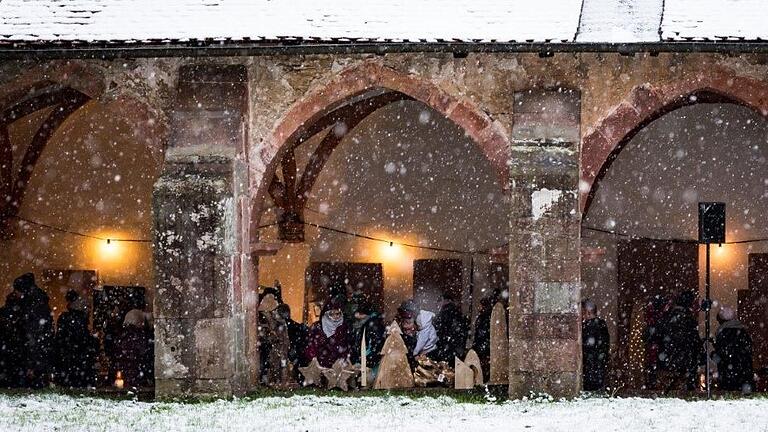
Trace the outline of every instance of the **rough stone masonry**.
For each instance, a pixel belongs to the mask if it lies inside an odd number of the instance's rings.
[[[405,53],[380,55],[342,54],[263,56],[228,58],[189,58],[97,60],[9,61],[0,64],[0,100],[7,104],[44,82],[72,88],[98,100],[120,100],[123,115],[142,129],[148,145],[162,145],[166,163],[153,193],[156,282],[153,301],[156,320],[156,392],[159,397],[183,394],[239,394],[256,387],[258,374],[255,303],[259,258],[251,253],[269,182],[288,140],[328,111],[365,92],[377,89],[396,90],[424,103],[452,120],[474,140],[503,180],[511,205],[509,241],[510,287],[510,395],[519,396],[538,390],[560,396],[573,396],[580,390],[580,221],[595,182],[625,142],[644,125],[671,109],[695,102],[699,94],[741,104],[768,116],[768,57],[758,54],[727,55],[695,53],[664,53],[627,56],[614,53],[557,53],[549,57],[531,53],[474,53],[456,57],[449,53]]]

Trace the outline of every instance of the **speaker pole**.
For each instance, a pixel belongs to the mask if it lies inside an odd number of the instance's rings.
[[[706,245],[705,284],[705,300],[702,302],[700,310],[705,311],[705,336],[704,345],[706,358],[705,361],[705,382],[707,399],[711,399],[711,373],[710,369],[711,343],[711,333],[710,316],[712,304],[710,284],[710,248],[712,243],[717,243],[721,245],[725,243],[726,213],[726,204],[723,202],[699,202],[699,243]]]
[[[706,257],[705,294],[705,343],[705,374],[706,380],[705,380],[707,399],[711,399],[711,389],[710,352],[710,341],[711,337],[710,318],[711,305],[712,303],[710,293],[710,249],[711,243],[706,243]]]

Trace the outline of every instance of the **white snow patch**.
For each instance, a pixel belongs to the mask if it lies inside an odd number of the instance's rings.
[[[576,41],[581,42],[650,42],[659,40],[658,32],[662,17],[663,0],[584,0],[580,25]]]
[[[751,40],[768,38],[768,27],[765,22],[768,15],[768,2],[764,0],[666,0],[664,4],[664,13],[661,29],[661,37],[665,40],[670,39],[679,40],[689,38],[696,40],[709,39],[744,39]]]
[[[543,188],[532,193],[531,197],[533,218],[537,220],[545,214],[553,205],[559,201],[563,194],[563,190],[554,190]]]
[[[161,355],[160,361],[165,367],[160,375],[164,378],[182,378],[188,376],[189,371],[188,368],[181,363],[179,361],[174,355],[169,352],[166,352]]]
[[[366,0],[336,0],[329,2],[310,0],[227,0],[211,1],[189,0],[1,0],[0,5],[0,41],[120,41],[137,43],[156,40],[242,40],[246,38],[258,41],[286,38],[332,40],[337,38],[377,41],[419,41],[434,42],[438,40],[544,42],[548,41],[613,42],[658,42],[666,40],[768,39],[768,28],[765,24],[768,4],[765,0],[509,0]],[[254,174],[263,173],[265,166],[253,167]],[[148,77],[151,86],[157,78]]]
[[[214,251],[217,246],[217,238],[210,233],[205,233],[199,237],[196,241],[196,245],[199,251]]]
[[[761,430],[768,422],[768,399],[752,399],[690,402],[678,399],[614,399],[592,398],[565,402],[517,401],[498,404],[465,404],[446,397],[413,399],[402,397],[340,397],[318,396],[270,397],[251,400],[243,399],[192,404],[106,400],[94,398],[43,394],[19,396],[0,395],[0,431],[72,430],[83,431],[205,431],[216,430],[239,431],[383,431],[422,432],[452,430],[499,432],[510,430],[603,432],[708,430],[713,431]]]

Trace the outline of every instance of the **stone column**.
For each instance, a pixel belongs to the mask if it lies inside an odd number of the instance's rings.
[[[171,134],[162,175],[155,185],[153,194],[154,252],[156,274],[155,315],[155,351],[156,395],[160,397],[191,394],[229,395],[241,393],[248,388],[250,368],[245,354],[247,333],[245,327],[241,272],[243,251],[242,208],[247,182],[242,155],[247,87],[245,69],[238,66],[187,66],[180,70],[176,101],[171,114]]]
[[[521,397],[531,392],[544,392],[557,397],[571,397],[577,395],[581,385],[581,355],[579,305],[580,295],[580,219],[578,201],[578,94],[570,92],[544,91],[529,91],[516,95],[516,108],[510,169],[511,227],[509,252],[510,266],[510,296],[509,319],[510,349],[510,396]]]

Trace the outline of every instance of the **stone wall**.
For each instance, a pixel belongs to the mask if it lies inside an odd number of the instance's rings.
[[[287,139],[349,97],[380,86],[405,93],[437,110],[466,130],[509,186],[509,199],[514,203],[510,221],[511,308],[510,319],[512,394],[519,395],[528,390],[573,395],[579,387],[579,343],[578,306],[580,281],[579,225],[588,194],[606,159],[618,150],[626,135],[697,90],[711,91],[768,115],[768,58],[764,55],[674,54],[638,55],[558,53],[546,58],[535,54],[473,53],[461,58],[441,53],[405,53],[381,55],[342,55],[264,56],[247,58],[159,59],[35,63],[7,62],[0,64],[0,100],[6,100],[25,86],[43,79],[81,88],[96,97],[123,97],[128,108],[137,101],[169,126],[166,167],[154,193],[157,280],[158,394],[242,391],[255,385],[255,320],[252,308],[257,261],[249,254],[249,244],[258,241],[255,227],[262,213],[267,187]],[[203,210],[210,213],[204,224],[193,224],[187,219]],[[569,96],[560,98],[546,92],[525,98],[528,90],[547,90]],[[203,65],[220,65],[199,75],[189,71]],[[199,239],[211,238],[210,251],[202,251]],[[547,108],[566,115],[546,116]]]
[[[765,93],[761,87],[766,75],[765,56],[732,57],[706,54],[669,54],[625,56],[617,54],[559,54],[543,58],[535,54],[471,54],[464,58],[455,58],[449,54],[396,54],[381,56],[321,56],[260,58],[251,65],[252,88],[251,99],[251,183],[255,198],[254,216],[258,215],[264,183],[279,158],[282,143],[303,125],[350,96],[376,86],[404,92],[440,111],[466,130],[484,151],[492,165],[509,154],[509,197],[512,202],[510,245],[510,275],[511,295],[510,318],[510,393],[518,397],[530,391],[545,391],[559,395],[575,395],[580,387],[580,325],[578,306],[580,298],[580,215],[600,167],[621,144],[625,134],[647,122],[649,117],[665,110],[669,102],[702,88],[713,88],[741,103],[749,96],[750,105],[760,107]],[[541,96],[541,89],[564,97]]]
[[[154,308],[156,337],[156,390],[159,395],[170,395],[188,393],[216,393],[231,394],[235,383],[231,381],[235,368],[235,352],[239,350],[233,317],[235,313],[232,278],[232,265],[236,251],[232,241],[235,224],[233,199],[232,158],[227,156],[178,156],[171,154],[167,158],[165,171],[155,186],[153,201],[155,224],[156,295]]]
[[[245,68],[240,65],[217,66],[203,65],[187,65],[180,69],[173,109],[170,114],[171,130],[164,171],[154,188],[153,201],[155,225],[154,238],[157,294],[155,298],[156,332],[156,395],[163,396],[186,394],[207,394],[226,395],[241,393],[251,387],[257,374],[252,335],[256,331],[254,323],[244,324],[251,316],[248,305],[253,303],[243,288],[248,279],[242,274],[244,257],[243,204],[248,193],[242,156],[244,146],[247,85]]]

